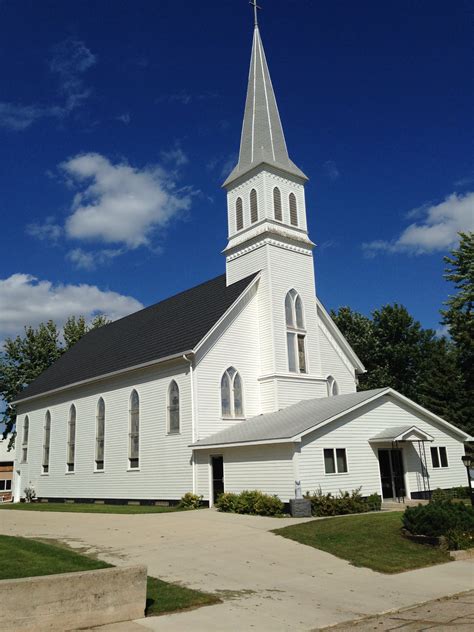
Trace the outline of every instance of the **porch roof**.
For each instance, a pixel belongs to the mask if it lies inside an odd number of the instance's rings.
[[[405,426],[401,426],[388,428],[368,440],[372,443],[379,443],[403,441],[409,441],[413,442],[424,441],[434,441],[434,439],[431,435],[414,425],[409,425]]]

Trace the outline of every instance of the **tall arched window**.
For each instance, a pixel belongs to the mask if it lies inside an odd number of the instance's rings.
[[[335,396],[339,394],[339,388],[337,382],[334,378],[334,377],[330,375],[330,376],[327,377],[327,384],[328,396]]]
[[[254,223],[258,221],[258,210],[257,193],[255,189],[252,189],[250,193],[250,207],[251,223]]]
[[[175,434],[180,432],[180,401],[179,388],[176,382],[173,380],[170,384],[168,394],[168,433]]]
[[[22,463],[26,463],[28,459],[28,449],[29,427],[29,418],[26,414],[23,425],[22,438]]]
[[[68,427],[67,454],[67,472],[73,472],[75,468],[75,448],[76,426],[76,409],[74,405],[71,405],[69,412]]]
[[[291,224],[295,226],[299,226],[298,225],[297,200],[295,195],[292,191],[289,196],[290,221]]]
[[[242,198],[238,197],[236,201],[236,230],[239,231],[243,229],[243,205]]]
[[[243,417],[243,402],[242,381],[240,375],[233,366],[226,370],[221,379],[221,397],[222,417],[228,418]]]
[[[135,469],[139,468],[139,428],[140,424],[139,415],[139,396],[136,390],[133,390],[130,397],[129,426],[129,469]]]
[[[306,351],[305,346],[306,332],[304,322],[303,304],[300,297],[296,291],[293,289],[287,293],[285,300],[285,311],[287,335],[288,367],[290,372],[301,373],[307,373]]]
[[[102,397],[98,400],[96,418],[96,431],[95,454],[95,467],[96,471],[100,471],[104,470],[104,457],[105,435],[105,403]]]
[[[275,187],[273,190],[273,196],[274,214],[274,218],[279,221],[282,221],[282,208],[281,193],[279,188]]]
[[[44,427],[43,432],[43,448],[42,471],[44,474],[49,473],[50,449],[51,418],[50,410],[48,410],[45,415]]]

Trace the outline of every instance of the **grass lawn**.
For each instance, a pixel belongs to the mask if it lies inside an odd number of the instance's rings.
[[[162,513],[183,511],[177,507],[166,507],[150,505],[114,505],[116,504],[56,503],[51,502],[49,503],[20,503],[0,504],[0,510],[42,511],[49,512],[65,512],[88,513],[127,514]]]
[[[336,517],[308,522],[272,531],[277,534],[324,551],[351,562],[354,566],[364,566],[376,571],[387,573],[395,573],[450,561],[449,553],[439,549],[415,543],[404,538],[400,533],[402,516],[400,511],[383,513]]]
[[[110,567],[110,564],[77,553],[68,549],[25,538],[0,535],[0,579],[8,579],[100,569]],[[218,603],[220,599],[215,595],[206,593],[163,581],[152,577],[147,578],[147,588],[146,611],[147,616],[156,615]]]

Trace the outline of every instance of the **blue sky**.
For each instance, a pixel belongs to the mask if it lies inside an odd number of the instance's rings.
[[[79,2],[0,0],[0,199],[2,264],[0,274],[0,339],[49,317],[62,321],[68,314],[104,311],[115,318],[224,272],[226,235],[226,199],[220,185],[237,158],[252,36],[252,11],[245,0]],[[361,1],[262,0],[261,30],[291,158],[308,174],[307,201],[310,235],[317,244],[315,259],[318,294],[329,309],[346,304],[366,314],[385,303],[401,302],[426,326],[438,328],[439,310],[451,287],[442,279],[443,257],[455,244],[457,229],[473,229],[474,191],[472,56],[472,3],[460,1]]]

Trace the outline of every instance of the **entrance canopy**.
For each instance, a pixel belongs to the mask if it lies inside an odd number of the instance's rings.
[[[368,440],[370,443],[403,442],[415,442],[426,441],[430,442],[434,441],[434,438],[426,432],[414,425],[410,426],[406,426],[392,427],[385,430]]]

